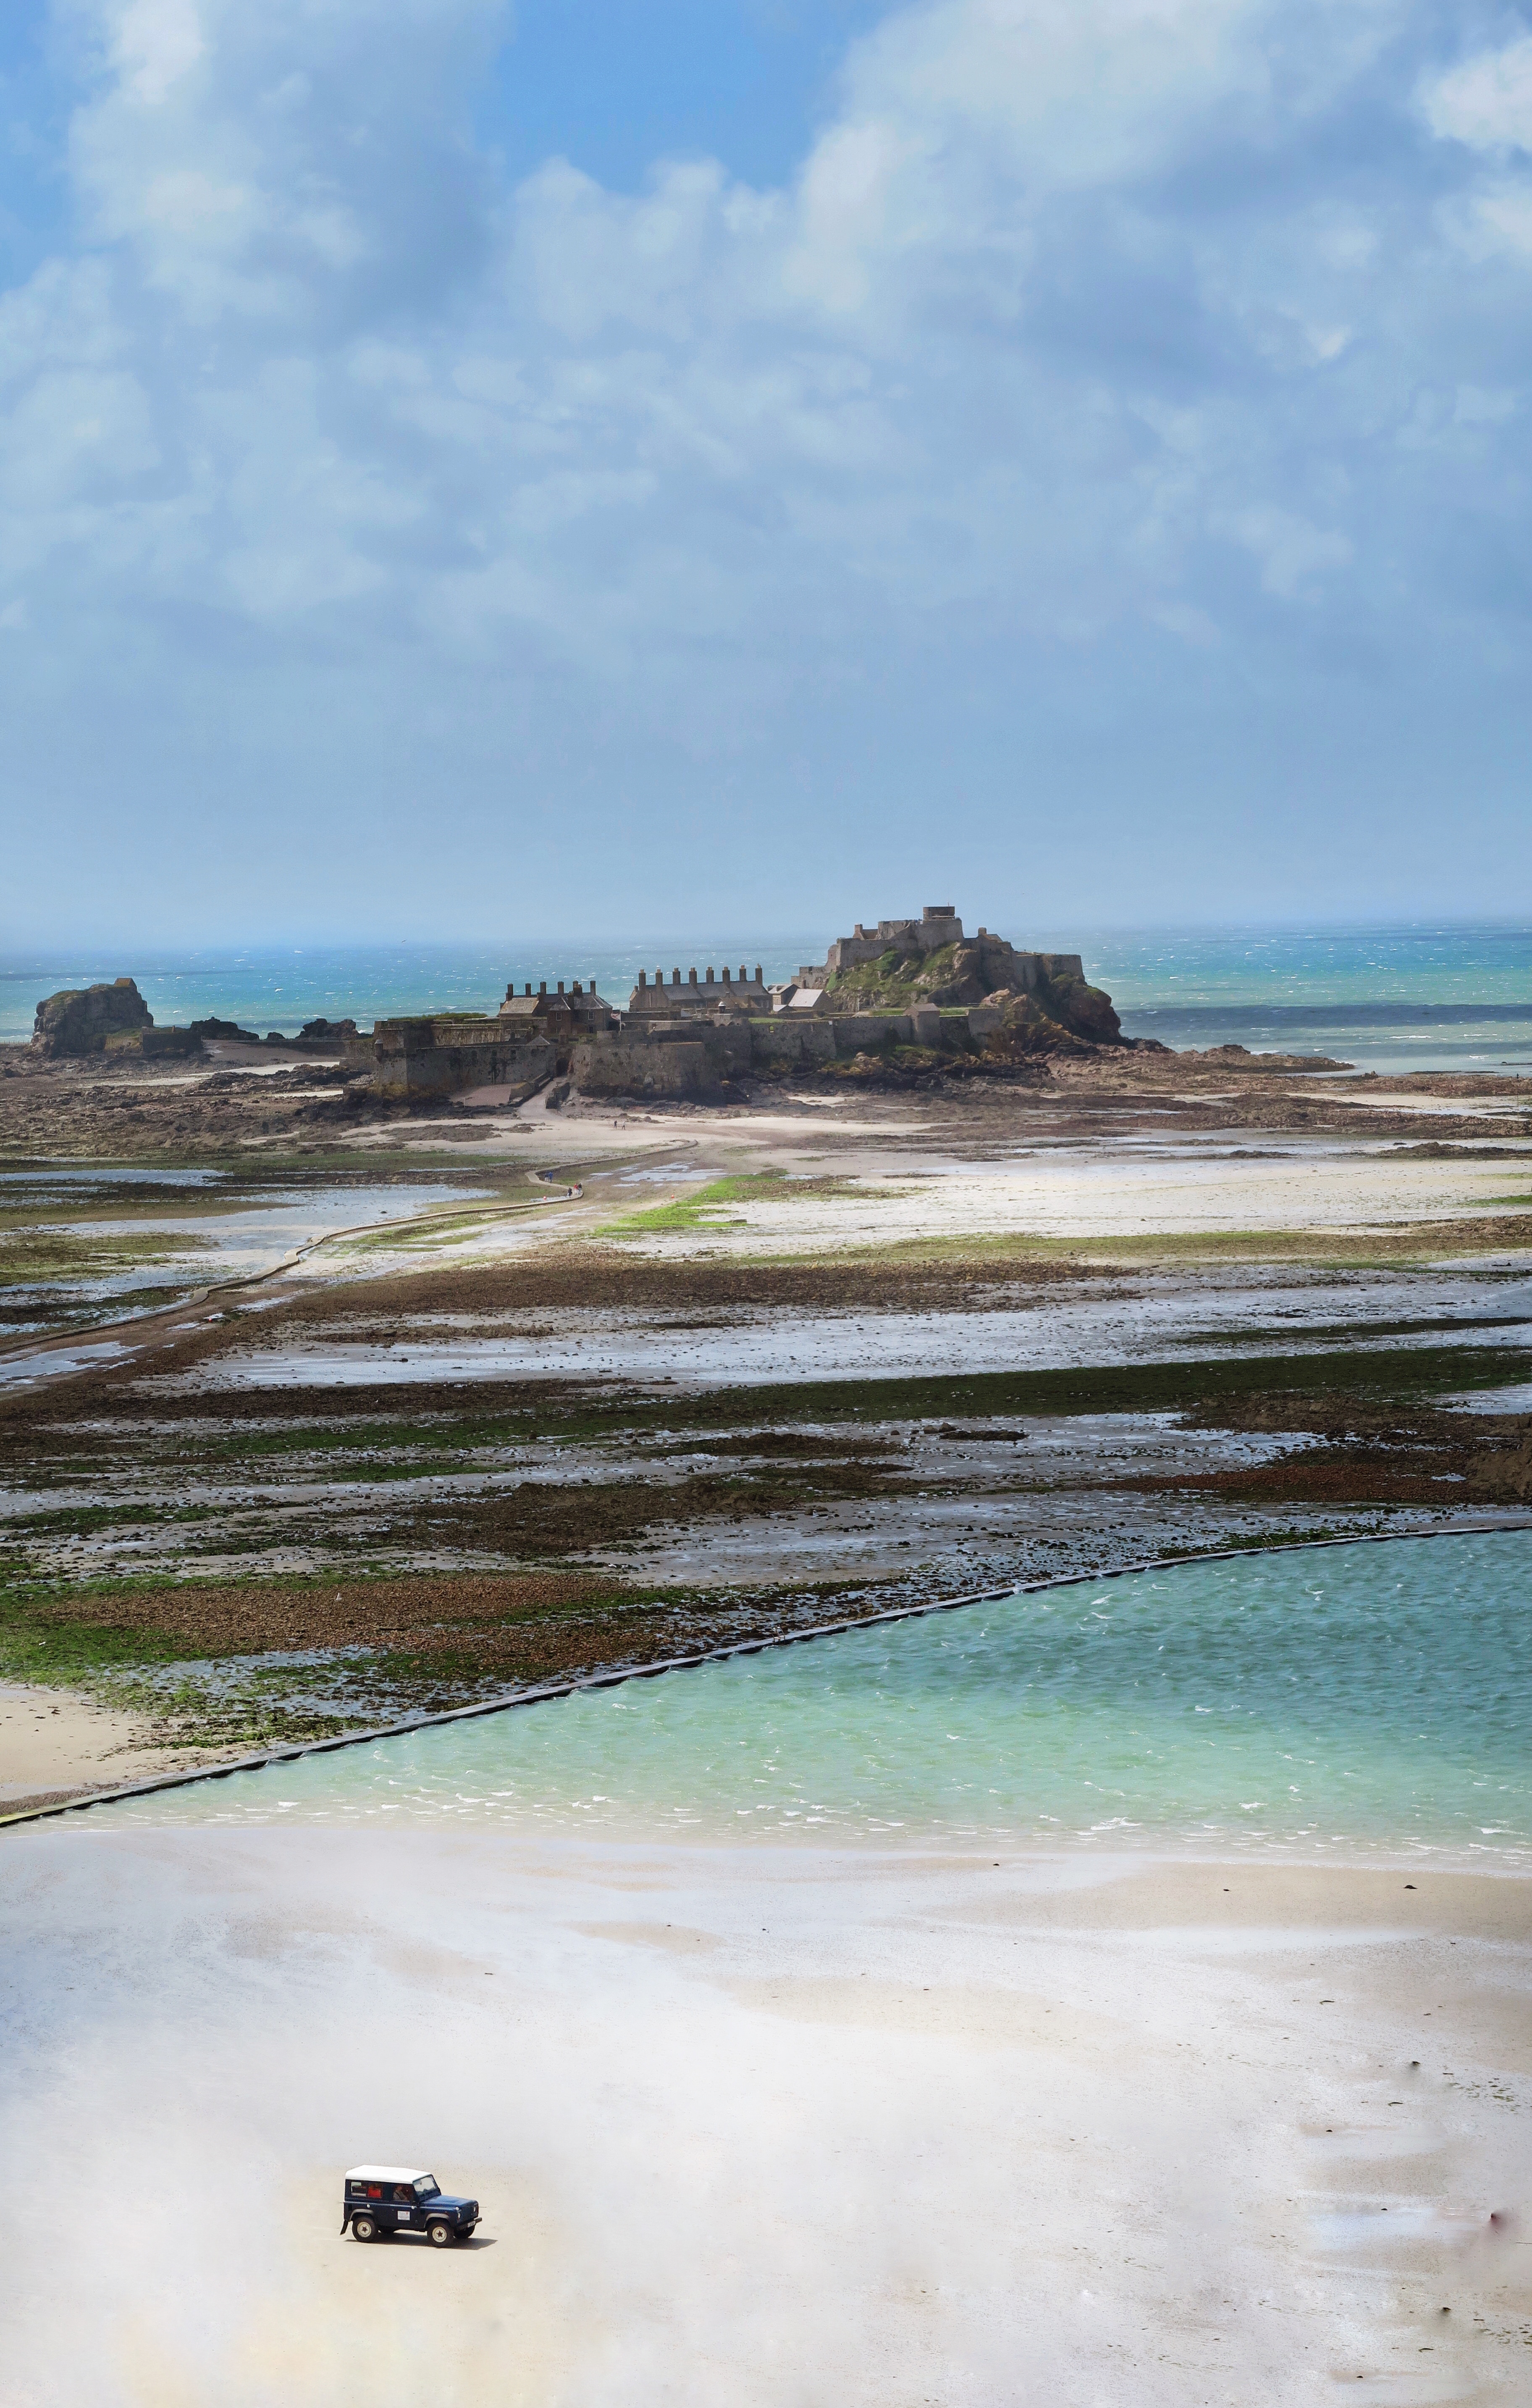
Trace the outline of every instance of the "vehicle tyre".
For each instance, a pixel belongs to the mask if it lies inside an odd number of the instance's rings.
[[[378,2228],[372,2216],[363,2214],[353,2217],[351,2227],[353,2239],[361,2243],[370,2242],[378,2238]]]
[[[429,2239],[433,2245],[440,2247],[450,2244],[454,2238],[453,2229],[444,2221],[437,2220],[430,2223],[427,2228]]]

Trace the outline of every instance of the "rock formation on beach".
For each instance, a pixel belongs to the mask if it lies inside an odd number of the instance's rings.
[[[101,982],[83,989],[60,991],[37,1004],[32,1045],[37,1052],[50,1056],[91,1056],[107,1053],[133,1052],[162,1056],[196,1054],[201,1044],[191,1031],[176,1029],[158,1030],[133,978],[123,976],[111,982]]]
[[[235,1041],[254,1044],[262,1042],[258,1031],[246,1029],[236,1023],[213,1016],[208,1016],[191,1024],[191,1032],[201,1040]]]
[[[61,991],[37,1003],[32,1044],[41,1053],[52,1055],[74,1055],[104,1053],[109,1036],[152,1028],[153,1020],[133,979],[127,977],[80,989]]]

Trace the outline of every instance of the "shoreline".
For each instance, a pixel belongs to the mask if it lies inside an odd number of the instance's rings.
[[[287,1743],[235,1758],[190,1765],[84,1795],[41,1794],[11,1805],[0,1791],[0,1829],[234,1776],[437,1728],[794,1645],[983,1604],[1212,1562],[1408,1541],[1485,1536],[1532,1527],[1532,1512],[1462,1520],[1444,1526],[1364,1532],[1186,1554],[1020,1584],[1009,1588],[948,1596],[781,1631],[663,1661],[639,1664],[517,1692],[442,1712],[411,1715],[389,1724],[305,1742]],[[96,1719],[142,1728],[139,1717],[118,1714],[75,1691],[10,1685],[9,1694],[21,1700],[50,1700],[56,1715],[66,1697],[80,1726]],[[149,1754],[150,1742],[140,1742],[134,1752]]]

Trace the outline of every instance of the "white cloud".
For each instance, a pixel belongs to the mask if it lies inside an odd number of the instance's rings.
[[[1467,384],[1458,388],[1453,414],[1459,424],[1500,425],[1514,415],[1518,406],[1518,397],[1514,392],[1503,390],[1488,390]]]
[[[1266,504],[1214,519],[1214,532],[1226,533],[1246,548],[1259,563],[1262,587],[1269,594],[1285,600],[1311,599],[1318,582],[1326,572],[1345,567],[1353,560],[1354,547],[1346,536],[1320,529],[1291,512]]]
[[[135,99],[153,108],[162,105],[174,88],[203,58],[205,48],[200,15],[193,0],[134,0],[112,21],[112,54],[123,87]]]
[[[68,154],[82,237],[0,302],[0,474],[12,513],[0,574],[36,629],[81,626],[79,675],[122,627],[170,694],[191,674],[265,696],[263,728],[279,729],[298,649],[355,679],[362,744],[393,715],[457,725],[465,677],[492,753],[499,707],[517,755],[560,765],[669,745],[702,759],[795,758],[807,713],[874,749],[887,704],[972,690],[972,715],[1003,722],[1024,678],[1081,725],[1101,716],[1090,682],[1142,638],[1154,668],[1243,645],[1280,682],[1283,642],[1307,665],[1368,596],[1370,642],[1442,649],[1517,597],[1466,554],[1457,532],[1485,511],[1525,538],[1508,466],[1518,421],[1489,400],[1532,382],[1532,347],[1493,280],[1532,245],[1524,185],[1509,163],[1532,41],[1438,77],[1425,101],[1431,130],[1468,146],[1418,171],[1425,0],[937,0],[895,10],[846,57],[830,114],[792,178],[757,191],[709,160],[662,165],[636,195],[552,159],[512,189],[472,140],[469,102],[502,16],[494,0],[88,0],[100,71],[77,108]]]
[[[1497,50],[1480,54],[1425,86],[1423,100],[1428,123],[1438,137],[1456,139],[1482,152],[1512,150],[1532,150],[1532,36],[1525,36]]]
[[[1483,181],[1473,191],[1456,197],[1442,212],[1442,222],[1450,239],[1477,263],[1507,258],[1515,261],[1532,259],[1532,180],[1494,179]]]
[[[756,625],[770,649],[819,619],[835,641],[862,609],[920,617],[995,600],[1022,625],[1087,642],[1115,624],[1192,624],[1228,598],[1192,590],[1214,569],[1203,529],[1235,528],[1274,595],[1312,596],[1355,539],[1291,482],[1291,463],[1378,408],[1378,394],[1334,381],[1357,351],[1361,287],[1389,275],[1378,226],[1304,193],[1222,216],[1176,191],[1188,173],[1239,178],[1230,141],[1275,151],[1346,96],[1400,13],[1365,0],[938,0],[895,12],[846,59],[838,108],[788,186],[755,193],[710,161],[665,166],[637,196],[615,195],[562,161],[497,194],[455,131],[451,93],[494,20],[484,0],[339,0],[323,13],[283,0],[252,13],[235,0],[98,0],[110,76],[76,115],[72,157],[112,279],[97,286],[102,344],[146,393],[122,482],[161,468],[160,518],[196,494],[208,549],[165,552],[153,512],[123,511],[159,566],[263,619],[354,604],[444,642],[510,621],[606,677],[619,622],[627,651],[682,656],[697,639],[696,591],[713,629]]]

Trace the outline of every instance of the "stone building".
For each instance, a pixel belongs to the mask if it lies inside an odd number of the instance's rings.
[[[614,1017],[613,1007],[598,994],[594,979],[587,987],[575,981],[567,994],[563,981],[557,982],[555,992],[550,993],[547,981],[540,982],[536,994],[528,982],[519,996],[512,982],[496,1014],[501,1022],[549,1037],[556,1045],[571,1043],[579,1037],[611,1025]]]
[[[764,984],[761,965],[755,965],[752,978],[740,964],[737,979],[726,964],[717,979],[712,965],[707,968],[705,980],[693,966],[683,982],[679,966],[672,968],[668,984],[662,969],[655,969],[651,985],[647,971],[639,971],[637,986],[630,994],[627,1013],[644,1020],[728,1011],[768,1014],[773,1009],[772,991]]]

